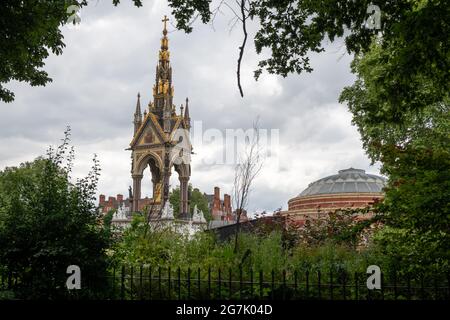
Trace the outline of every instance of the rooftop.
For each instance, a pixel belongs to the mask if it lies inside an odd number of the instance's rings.
[[[338,174],[332,175],[318,180],[312,183],[303,191],[299,195],[300,197],[307,196],[325,194],[348,193],[381,193],[386,181],[386,179],[380,176],[366,173],[361,169],[350,168],[338,171]]]

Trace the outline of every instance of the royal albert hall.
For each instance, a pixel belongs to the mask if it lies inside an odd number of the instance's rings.
[[[317,218],[321,215],[326,215],[340,209],[359,208],[364,208],[370,206],[384,197],[383,188],[386,182],[385,178],[380,176],[366,173],[365,170],[350,168],[349,169],[341,170],[337,174],[325,177],[309,184],[309,186],[298,195],[288,201],[288,210],[280,213],[288,218],[290,222],[302,226],[307,218]],[[370,217],[371,213],[357,215],[357,219],[365,219]]]

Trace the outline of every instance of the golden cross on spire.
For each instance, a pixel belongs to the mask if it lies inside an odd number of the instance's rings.
[[[169,21],[169,20],[165,14],[163,21],[162,19],[162,21],[164,24],[164,30],[166,30],[166,22]]]

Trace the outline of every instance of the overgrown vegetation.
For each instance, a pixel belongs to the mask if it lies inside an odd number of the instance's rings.
[[[285,229],[283,225],[261,220],[251,233],[242,232],[238,239],[239,243],[235,251],[234,238],[226,241],[219,241],[214,232],[203,232],[195,234],[192,238],[175,232],[169,228],[159,227],[147,233],[143,217],[135,215],[131,227],[124,231],[122,238],[113,247],[111,254],[113,264],[119,266],[123,265],[138,267],[143,265],[166,268],[170,267],[174,269],[178,267],[205,270],[209,268],[226,270],[230,269],[237,273],[241,268],[246,271],[252,270],[256,271],[287,270],[315,271],[320,270],[324,272],[344,270],[351,273],[364,271],[371,264],[379,265],[386,273],[388,267],[395,267],[390,262],[390,257],[381,253],[379,244],[372,242],[362,247],[357,247],[343,235],[355,233],[355,239],[362,231],[355,226],[359,223],[345,225],[341,223],[332,222],[326,223],[311,223],[302,230]],[[337,225],[334,235],[329,233],[329,225]],[[400,273],[403,266],[396,265],[395,269]],[[329,236],[324,238],[324,232]]]
[[[102,227],[100,217],[95,204],[95,194],[100,169],[98,161],[94,157],[92,169],[86,177],[73,182],[70,175],[73,167],[74,151],[69,145],[70,132],[68,129],[62,143],[57,149],[50,148],[45,156],[19,166],[6,168],[0,174],[0,270],[4,276],[20,279],[14,293],[18,298],[57,298],[66,294],[65,284],[68,276],[66,272],[68,265],[79,265],[84,274],[101,280],[107,270],[107,258],[105,251],[109,245],[109,232]],[[102,292],[85,290],[83,294],[93,297]],[[100,289],[105,284],[100,282],[95,284],[95,289]]]
[[[324,266],[329,262],[333,265],[349,263],[355,265],[351,260],[359,260],[361,256],[354,248],[348,246],[336,244],[331,240],[319,246],[298,245],[286,248],[283,232],[278,228],[274,228],[270,233],[242,233],[238,239],[239,243],[238,250],[234,253],[234,238],[223,242],[218,241],[212,232],[198,233],[190,239],[186,236],[175,232],[168,228],[161,228],[148,233],[144,236],[145,225],[141,216],[135,216],[130,228],[125,231],[122,238],[114,247],[112,254],[112,258],[117,265],[125,264],[130,266],[149,265],[167,268],[171,266],[172,268],[189,266],[193,271],[198,268],[205,269],[209,268],[226,270],[230,268],[236,271],[241,267],[248,270],[278,270],[295,268],[299,266]],[[298,262],[307,256],[309,263],[303,264]],[[349,261],[345,262],[348,257]]]

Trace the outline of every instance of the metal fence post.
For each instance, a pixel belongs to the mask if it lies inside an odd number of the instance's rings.
[[[134,298],[133,289],[133,274],[134,270],[133,266],[131,266],[130,275],[130,290],[131,300],[135,299]]]
[[[209,266],[208,269],[208,296],[210,300],[211,298],[211,266]]]
[[[188,276],[187,280],[188,290],[188,299],[192,298],[191,297],[191,282],[190,284],[191,276],[191,270],[189,266],[188,271],[187,277]]]
[[[181,300],[181,270],[179,266],[177,270],[178,290],[178,300]]]
[[[298,294],[298,273],[296,269],[294,272],[294,298],[296,298]]]
[[[218,297],[220,301],[221,298],[221,287],[222,283],[221,276],[221,270],[219,266],[218,273],[218,280],[219,290]]]
[[[124,300],[124,294],[125,288],[124,288],[125,272],[125,267],[126,266],[122,265],[121,276],[121,300]]]
[[[408,300],[411,300],[411,282],[409,274],[407,277],[407,286]]]
[[[264,298],[263,297],[263,272],[261,269],[259,272],[259,285],[260,299]]]
[[[309,298],[309,273],[308,269],[305,273],[306,279],[306,298]]]
[[[254,298],[253,289],[253,270],[254,269],[250,268],[250,281],[251,285],[250,294],[250,299],[253,299]]]
[[[317,273],[318,279],[318,298],[321,299],[321,273],[319,269]]]
[[[330,300],[333,300],[333,276],[332,269],[330,269],[329,280],[329,288]]]
[[[7,283],[8,287],[7,286],[8,290],[12,289],[12,274],[10,270],[8,273],[8,285]]]
[[[140,269],[139,282],[139,292],[140,300],[143,300],[143,267],[144,266],[140,265]]]
[[[274,271],[272,268],[271,275],[271,299],[274,300],[274,282],[275,278]]]
[[[113,270],[113,278],[112,282],[113,280],[112,287],[112,297],[110,298],[115,299],[116,299],[115,290],[115,278],[116,268],[114,265]]]
[[[347,273],[343,272],[343,280],[342,278],[343,283],[342,287],[343,291],[343,300],[346,300],[346,274]]]
[[[243,277],[242,272],[242,267],[239,267],[239,298],[242,299],[242,290],[243,284],[242,275]]]
[[[149,299],[152,300],[152,268],[153,267],[149,266]]]
[[[439,294],[438,289],[437,280],[436,276],[433,277],[434,283],[434,300],[438,300]]]
[[[421,286],[421,299],[424,300],[425,298],[424,280],[424,276],[422,273],[420,278]]]
[[[228,295],[229,299],[231,299],[232,291],[232,271],[230,267],[229,269],[229,291]]]
[[[170,301],[171,299],[171,268],[169,265],[168,270],[168,297]]]
[[[201,299],[201,286],[200,275],[201,277],[200,271],[200,267],[198,267],[197,281],[198,285],[198,299]]]
[[[396,271],[394,271],[393,278],[394,295],[394,300],[397,300],[397,275]]]
[[[162,272],[161,267],[162,266],[158,267],[158,286],[159,294],[159,298],[162,299],[162,288],[161,284],[162,276],[161,278]]]

